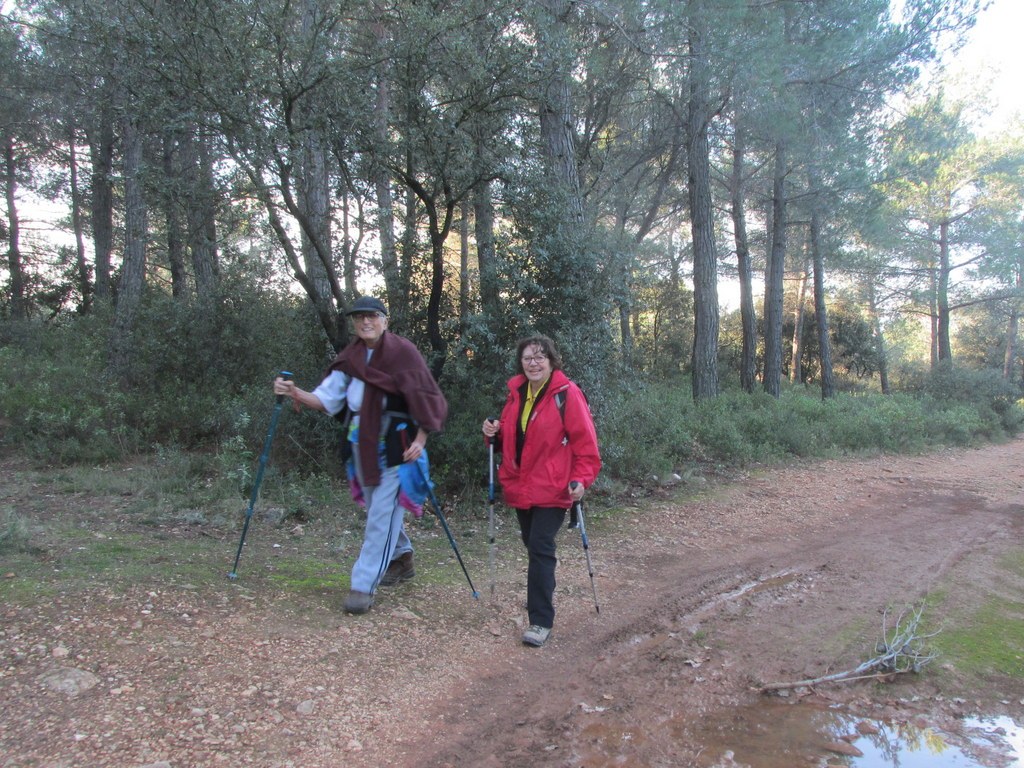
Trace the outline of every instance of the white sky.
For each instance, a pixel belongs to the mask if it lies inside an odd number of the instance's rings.
[[[1024,114],[1024,85],[1021,81],[1024,69],[1024,0],[992,0],[988,8],[979,15],[976,26],[971,30],[966,47],[948,59],[948,72],[952,86],[965,95],[973,93],[984,96],[988,102],[984,109],[987,115],[979,127],[985,131],[1006,128],[1014,114]]]

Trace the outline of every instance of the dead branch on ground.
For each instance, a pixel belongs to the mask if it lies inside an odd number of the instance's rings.
[[[918,606],[903,612],[897,617],[894,627],[889,630],[889,608],[883,612],[882,627],[882,639],[875,647],[875,656],[853,669],[801,681],[768,683],[761,687],[762,693],[816,685],[829,682],[846,682],[869,678],[887,678],[893,675],[919,671],[936,658],[936,654],[926,648],[923,641],[935,636],[938,632],[919,635],[918,630],[924,606]]]

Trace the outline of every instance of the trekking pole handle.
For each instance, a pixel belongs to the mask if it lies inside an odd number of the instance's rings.
[[[489,444],[494,445],[495,441],[495,434],[488,437]],[[491,423],[497,422],[498,420],[492,417],[487,417],[487,421]]]
[[[286,381],[290,379],[293,375],[293,373],[289,371],[283,370],[279,372],[279,376]],[[282,403],[285,395],[276,395],[276,403]]]
[[[582,502],[579,500],[572,500],[570,512],[569,528],[575,528],[580,527],[580,513],[582,506]],[[570,481],[570,488],[573,489],[577,488],[581,484],[577,481]]]

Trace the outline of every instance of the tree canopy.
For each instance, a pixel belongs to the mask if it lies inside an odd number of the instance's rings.
[[[329,349],[345,344],[344,306],[359,294],[377,293],[390,303],[393,328],[417,340],[439,378],[454,365],[471,365],[490,376],[518,337],[535,330],[555,337],[578,376],[593,387],[620,376],[670,380],[687,374],[693,399],[713,399],[731,381],[777,396],[786,371],[813,350],[814,360],[802,365],[827,399],[837,387],[885,379],[884,333],[914,317],[930,319],[931,366],[952,360],[958,312],[973,331],[1000,328],[997,354],[964,357],[977,366],[998,358],[1006,379],[1024,378],[1015,336],[1022,288],[1021,134],[983,140],[940,86],[916,91],[917,76],[969,29],[980,9],[977,0],[905,0],[896,18],[886,0],[755,3],[747,0],[632,0],[614,5],[563,0],[370,3],[198,0],[141,4],[127,0],[27,0],[7,4],[0,20],[5,259],[1,309],[7,322],[56,321],[85,314],[105,318],[108,370],[117,381],[130,381],[137,366],[139,308],[155,293],[189,307],[198,333],[214,331],[242,273],[300,297]],[[35,219],[30,200],[62,211],[47,238],[25,235]],[[719,306],[722,281],[737,282],[742,299],[735,323]],[[991,316],[985,323],[968,322],[966,310],[981,304]],[[817,336],[804,342],[804,317]]]

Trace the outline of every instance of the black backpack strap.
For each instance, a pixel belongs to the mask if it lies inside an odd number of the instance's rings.
[[[563,427],[565,423],[565,411],[568,387],[554,394],[553,397],[562,419]],[[584,390],[578,387],[589,409],[589,399]]]
[[[564,428],[565,420],[566,393],[564,390],[554,394],[553,397],[560,414]]]

